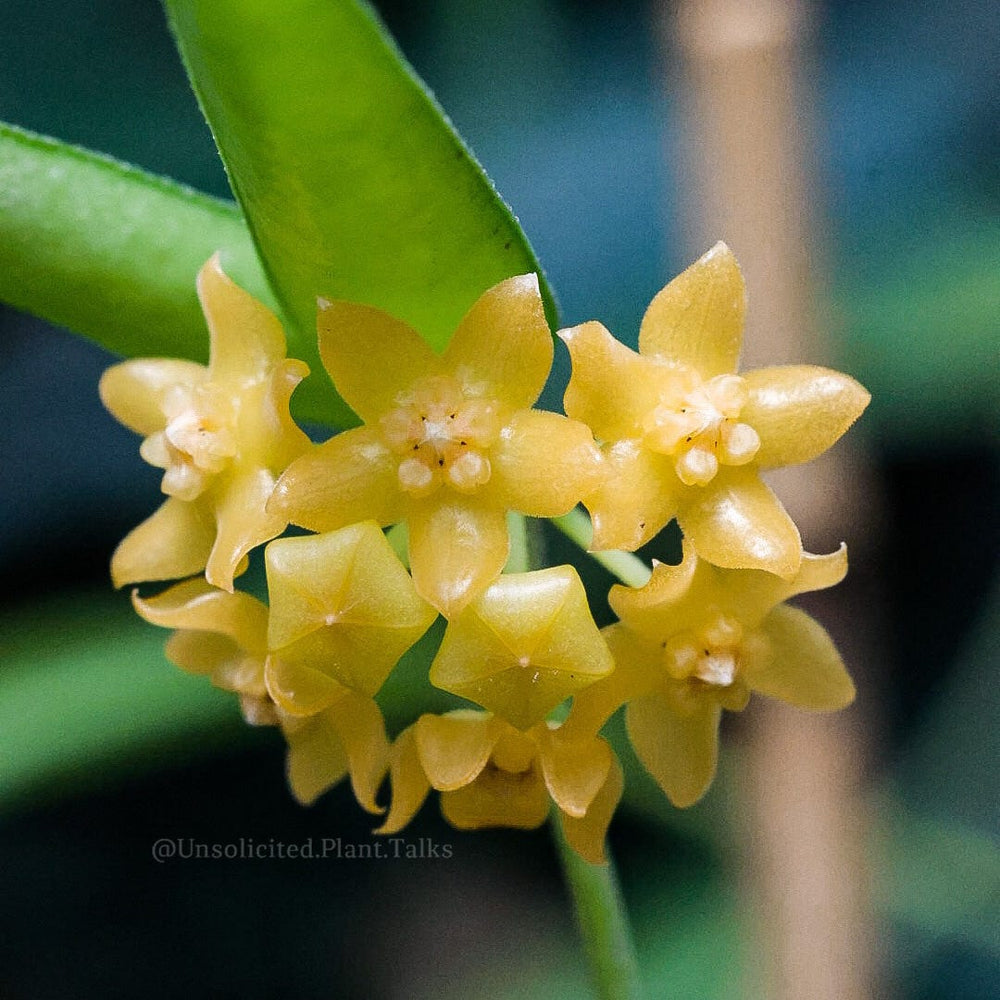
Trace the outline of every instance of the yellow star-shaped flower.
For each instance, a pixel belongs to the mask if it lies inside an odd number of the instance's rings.
[[[527,573],[503,575],[450,622],[430,670],[430,680],[435,686],[469,699],[523,730],[534,726],[567,697],[612,672],[613,661],[591,615],[584,587],[573,567],[561,566]]]
[[[424,715],[397,739],[391,753],[392,806],[380,833],[397,833],[414,817],[432,787],[441,793],[441,808],[446,819],[459,830],[499,826],[533,830],[544,822],[554,801],[568,843],[591,863],[604,863],[604,836],[622,792],[623,773],[608,743],[593,735],[577,740],[566,740],[556,724],[541,723],[524,732],[492,714],[462,709],[442,716]]]
[[[249,550],[281,533],[287,522],[264,510],[277,478],[290,461],[308,448],[309,440],[290,418],[288,403],[293,389],[309,371],[304,363],[287,358],[284,334],[277,317],[223,274],[217,254],[204,265],[197,278],[198,293],[209,329],[211,343],[209,366],[174,359],[133,359],[107,370],[100,383],[101,400],[116,418],[145,437],[139,452],[148,463],[164,469],[162,488],[169,499],[121,542],[111,561],[114,585],[185,577],[205,570],[210,583],[229,591]]]
[[[790,578],[797,571],[801,556],[800,534],[779,501],[759,477],[759,470],[809,461],[830,447],[863,411],[871,396],[852,378],[824,368],[805,366],[774,367],[737,374],[745,307],[744,281],[733,253],[721,242],[665,287],[652,301],[641,323],[638,354],[616,341],[602,325],[593,321],[559,333],[570,349],[574,370],[564,399],[567,414],[591,425],[608,461],[609,474],[600,487],[584,499],[594,522],[593,549],[637,549],[676,516],[684,535],[702,557],[722,567],[762,569]]]
[[[410,577],[375,522],[367,521],[324,534],[275,540],[266,547],[265,556],[270,606],[267,644],[271,652],[266,673],[266,686],[277,704],[290,715],[312,715],[340,699],[344,687],[374,697],[401,656],[426,632],[438,614],[416,593]]]
[[[200,578],[181,582],[155,597],[144,599],[133,593],[133,605],[144,619],[159,626],[176,629],[166,644],[167,658],[190,673],[208,676],[219,687],[238,694],[245,719],[253,725],[279,725],[288,744],[287,767],[290,789],[300,802],[306,805],[349,774],[356,799],[369,813],[383,812],[374,799],[388,766],[389,746],[380,709],[371,697],[343,686],[325,698],[320,710],[308,716],[290,714],[271,698],[267,688],[268,675],[274,670],[274,658],[267,650],[268,607],[246,593],[221,591]]]
[[[830,587],[842,580],[847,570],[846,547],[824,557],[804,553],[798,573],[790,581],[762,571],[721,569],[698,558],[691,546],[685,545],[684,560],[677,566],[656,564],[650,581],[640,589],[613,586],[608,599],[621,621],[603,630],[617,665],[613,675],[577,694],[564,730],[578,739],[598,731],[608,717],[625,703],[628,734],[639,758],[676,806],[690,806],[706,792],[716,770],[720,710],[742,710],[753,691],[811,710],[835,710],[852,702],[855,689],[827,632],[805,612],[781,603],[795,594]]]
[[[510,548],[505,514],[509,509],[533,516],[554,516],[569,511],[597,482],[600,456],[587,426],[559,415],[530,409],[542,389],[551,365],[553,348],[534,274],[510,278],[484,293],[460,323],[443,355],[437,355],[411,327],[370,306],[320,300],[318,324],[321,358],[342,396],[366,423],[336,436],[294,462],[280,479],[268,510],[310,530],[327,531],[370,518],[385,526],[403,521],[408,525],[410,563],[418,592],[449,618],[500,574]]]

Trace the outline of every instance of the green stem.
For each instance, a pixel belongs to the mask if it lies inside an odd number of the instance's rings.
[[[563,835],[558,819],[554,816],[551,824],[566,883],[573,901],[577,922],[586,952],[597,997],[601,1000],[640,1000],[644,995],[632,937],[615,869],[611,860],[606,865],[595,865],[588,862],[575,852]]]
[[[588,516],[582,509],[577,508],[565,515],[551,518],[551,522],[569,538],[586,551],[596,561],[607,569],[622,582],[632,587],[643,587],[650,578],[651,570],[644,562],[632,553],[617,550],[597,551],[589,551],[593,533],[592,525]]]
[[[506,516],[510,543],[510,548],[508,558],[504,568],[504,572],[511,573],[521,573],[528,572],[532,567],[532,557],[526,520],[524,516],[514,512],[508,512]]]

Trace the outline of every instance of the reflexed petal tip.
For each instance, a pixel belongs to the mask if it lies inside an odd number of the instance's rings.
[[[280,321],[266,306],[234,282],[223,272],[218,251],[200,269],[196,282],[199,297],[209,330],[211,343],[211,357],[209,368],[213,379],[264,375],[275,363],[284,359],[286,354],[285,335]]]
[[[112,558],[111,569],[112,580],[116,588],[133,583],[179,579],[201,572],[207,563],[215,537],[215,524],[210,514],[200,502],[188,503],[169,497],[153,515],[134,529],[118,546]]]

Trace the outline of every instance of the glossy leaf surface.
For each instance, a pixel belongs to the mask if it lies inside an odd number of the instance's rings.
[[[286,315],[302,330],[314,328],[317,296],[372,304],[415,327],[435,348],[441,349],[469,307],[485,289],[510,276],[540,269],[518,224],[485,175],[366,5],[346,0],[166,0],[170,19],[189,74]],[[543,289],[551,322],[555,318],[549,293]]]

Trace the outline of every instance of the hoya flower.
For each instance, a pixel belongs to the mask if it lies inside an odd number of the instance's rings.
[[[459,709],[442,716],[424,715],[400,736],[392,747],[392,804],[387,820],[379,832],[388,834],[400,831],[415,815],[432,787],[441,793],[441,809],[446,819],[459,830],[499,826],[526,829],[535,829],[545,821],[554,802],[568,843],[591,863],[603,863],[605,834],[623,789],[622,771],[608,743],[595,735],[575,741],[565,740],[556,723],[541,723],[524,732],[492,714]]]
[[[635,550],[674,517],[700,556],[722,567],[763,569],[789,578],[798,571],[802,546],[796,527],[774,494],[762,481],[758,470],[810,461],[831,446],[862,412],[871,397],[856,381],[842,374],[812,365],[775,367],[736,374],[741,346],[746,294],[740,269],[729,248],[721,242],[658,293],[641,322],[638,354],[616,341],[602,325],[593,321],[559,333],[570,349],[574,370],[564,399],[567,414],[591,425],[609,463],[608,477],[585,501],[594,523],[593,547]]]
[[[402,655],[426,632],[438,614],[415,591],[413,582],[376,523],[367,521],[320,535],[280,539],[269,544],[265,552],[270,608],[266,642],[271,652],[266,671],[266,687],[277,704],[291,715],[311,715],[340,700],[345,687],[370,697],[377,692]]]
[[[208,366],[177,359],[133,359],[110,368],[99,383],[102,401],[117,419],[144,437],[139,453],[147,462],[164,470],[162,489],[169,499],[123,540],[113,556],[111,570],[115,585],[185,577],[205,570],[210,583],[229,591],[248,551],[282,532],[286,524],[278,515],[265,513],[265,504],[281,471],[310,444],[289,416],[289,395],[309,370],[304,363],[286,358],[285,338],[277,317],[223,274],[217,254],[202,267],[196,284],[210,334],[210,360]]]
[[[523,731],[534,726],[572,694],[608,675],[615,665],[592,617],[583,586],[573,567],[561,566],[527,573],[504,574],[451,621],[430,670],[431,684],[477,703]]]
[[[554,516],[569,511],[596,483],[601,458],[587,426],[559,415],[530,409],[540,393],[552,363],[553,347],[534,274],[507,279],[484,293],[464,317],[443,354],[438,356],[410,326],[371,306],[319,300],[319,351],[336,387],[365,424],[338,435],[295,461],[279,480],[268,511],[314,531],[329,531],[369,517],[384,526],[403,521],[408,525],[409,558],[417,591],[449,618],[499,575],[507,558],[509,542],[505,513],[511,510],[534,516]]]
[[[305,805],[349,774],[358,802],[371,813],[382,812],[375,802],[375,795],[387,768],[389,746],[380,709],[370,697],[342,686],[315,714],[303,718],[286,712],[267,692],[266,677],[274,662],[267,649],[268,607],[246,593],[221,591],[200,578],[180,583],[147,600],[133,593],[133,604],[144,619],[159,626],[176,629],[167,641],[166,656],[189,673],[208,676],[217,686],[238,694],[245,719],[253,725],[280,725],[288,745],[287,766],[289,784],[296,798]]]
[[[793,595],[833,586],[844,577],[847,567],[846,547],[824,557],[804,553],[798,573],[789,581],[763,571],[722,569],[700,559],[687,543],[682,563],[676,566],[657,564],[648,583],[640,589],[613,586],[608,599],[621,621],[603,630],[617,665],[613,674],[577,695],[564,729],[577,738],[596,732],[617,707],[627,703],[626,726],[638,757],[676,806],[690,806],[704,794],[715,773],[718,748],[718,728],[721,709],[742,710],[754,691],[813,711],[841,709],[853,700],[854,687],[827,632],[805,612],[781,603]]]

